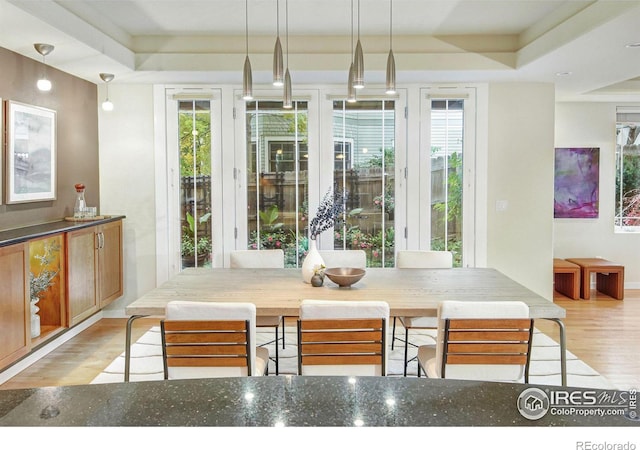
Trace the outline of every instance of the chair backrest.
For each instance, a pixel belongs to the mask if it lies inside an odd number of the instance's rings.
[[[453,254],[449,251],[425,251],[401,250],[397,252],[396,261],[396,268],[453,268]]]
[[[325,267],[329,268],[336,267],[366,268],[366,253],[362,250],[320,250],[319,253],[324,261]]]
[[[230,254],[230,268],[284,268],[284,251],[281,249],[270,249],[268,250],[244,250],[232,251]]]
[[[165,318],[161,325],[163,356],[165,371],[165,379],[202,378],[261,375],[255,372],[256,363],[255,336],[256,309],[253,303],[236,303],[181,301],[172,301],[167,304]]]
[[[436,362],[435,367],[440,377],[447,378],[494,381],[528,381],[528,371],[533,331],[533,322],[529,317],[529,309],[525,303],[516,301],[496,301],[474,302],[444,301],[438,307],[438,334],[436,348]]]
[[[303,300],[300,307],[298,326],[298,374],[303,375],[334,375],[377,376],[386,375],[387,357],[386,346],[387,326],[389,315],[389,305],[384,301],[351,301]]]

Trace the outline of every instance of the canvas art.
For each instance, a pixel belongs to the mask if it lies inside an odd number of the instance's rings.
[[[7,107],[7,118],[6,195],[7,203],[15,203],[51,200],[56,199],[56,114],[54,110],[9,101]]]
[[[555,157],[554,198],[554,218],[597,218],[599,213],[599,148],[555,148]]]

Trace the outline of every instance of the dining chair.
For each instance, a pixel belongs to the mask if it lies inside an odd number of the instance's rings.
[[[301,301],[298,323],[298,375],[386,376],[387,358],[386,345],[387,325],[389,314],[389,305],[382,301],[346,301],[324,300],[305,300]]]
[[[366,253],[362,250],[320,250],[319,253],[324,261],[325,267],[330,268],[337,267],[366,268]]]
[[[533,333],[533,319],[529,318],[529,309],[525,303],[517,301],[484,301],[479,302],[445,301],[438,306],[438,330],[436,346],[420,346],[418,350],[418,376],[422,370],[430,378],[447,378],[473,380],[513,382],[523,382],[528,383],[530,358]]]
[[[284,268],[284,251],[281,249],[269,249],[265,250],[238,250],[230,252],[230,268],[234,269],[241,268],[254,268],[258,269],[275,268]],[[275,356],[271,358],[275,365],[275,374],[279,376],[279,341],[282,340],[282,348],[285,349],[285,325],[283,316],[257,316],[256,328],[274,328],[275,332],[275,339],[260,345],[265,346],[275,343]],[[279,336],[278,328],[282,325],[282,337]]]
[[[426,251],[402,250],[397,252],[396,259],[396,267],[405,269],[418,268],[423,268],[444,269],[453,267],[453,256],[451,252],[447,251]],[[412,329],[437,329],[437,319],[435,311],[432,316],[408,317],[394,317],[393,320],[391,349],[394,349],[395,340],[401,341],[405,343],[404,359],[404,376],[407,376],[407,369],[409,362],[415,358],[408,360],[408,346],[418,347],[409,341],[409,331]],[[405,328],[405,335],[404,340],[395,336],[397,318]]]
[[[255,327],[256,317],[256,306],[251,303],[237,303],[182,301],[170,301],[166,307],[165,317],[161,322],[161,333],[164,373],[164,379],[204,378],[242,376],[259,376],[268,374],[269,353],[266,348],[255,346],[256,331]]]

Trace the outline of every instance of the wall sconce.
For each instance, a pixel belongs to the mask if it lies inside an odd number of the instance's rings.
[[[46,70],[45,57],[49,54],[54,50],[54,46],[49,44],[41,43],[37,43],[33,45],[35,49],[43,58],[43,65],[44,63],[43,73],[42,77],[37,81],[37,87],[40,91],[47,92],[51,90],[52,86],[51,81],[47,79],[46,74]]]
[[[105,82],[106,86],[106,96],[105,100],[102,104],[102,109],[105,111],[112,111],[114,108],[114,104],[109,100],[108,89],[108,84],[114,79],[114,75],[109,73],[100,73],[99,75],[101,79]]]

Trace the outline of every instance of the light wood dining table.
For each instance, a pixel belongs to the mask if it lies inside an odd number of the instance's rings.
[[[132,322],[140,317],[164,315],[167,303],[174,300],[188,300],[208,302],[250,302],[256,304],[257,316],[278,316],[297,317],[302,299],[347,300],[382,300],[389,304],[391,316],[435,316],[439,303],[446,300],[469,301],[522,301],[528,305],[531,318],[551,320],[557,323],[560,331],[561,371],[562,385],[566,386],[566,342],[564,325],[562,319],[567,315],[565,310],[494,269],[485,268],[420,269],[367,268],[365,277],[349,288],[339,287],[326,277],[323,287],[315,287],[303,282],[300,269],[257,269],[187,268],[158,287],[148,292],[125,308],[126,314],[130,316],[127,326],[125,352],[125,382],[129,377],[129,371]]]

